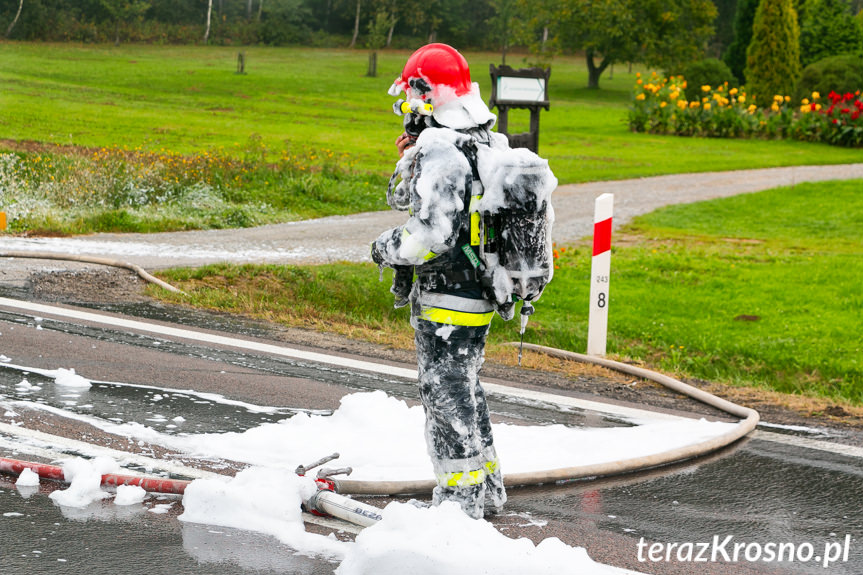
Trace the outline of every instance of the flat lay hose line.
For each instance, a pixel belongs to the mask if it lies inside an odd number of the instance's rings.
[[[183,293],[181,290],[153,276],[138,265],[113,259],[98,257],[84,256],[61,254],[50,252],[29,252],[7,251],[0,251],[0,257],[57,260],[71,261],[83,263],[89,263],[128,269],[134,272],[145,281],[152,283],[174,293]]]
[[[182,495],[191,480],[171,479],[156,477],[109,473],[101,476],[101,486],[113,486],[128,485],[139,486],[148,492]],[[22,473],[24,469],[29,469],[39,475],[40,479],[44,479],[67,482],[61,466],[0,457],[0,472],[18,476]]]
[[[532,344],[525,344],[523,348],[567,360],[595,364],[610,369],[652,381],[741,419],[731,430],[716,437],[656,454],[641,456],[609,462],[523,473],[504,474],[504,482],[507,487],[515,487],[622,474],[656,467],[697,457],[721,449],[744,437],[754,429],[759,421],[758,411],[730,402],[668,376],[620,362]],[[436,486],[434,480],[416,481],[370,481],[336,480],[337,492],[359,495],[392,495],[428,493]],[[519,346],[518,341],[506,345]]]

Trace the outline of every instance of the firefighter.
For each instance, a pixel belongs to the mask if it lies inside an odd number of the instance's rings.
[[[496,120],[480,97],[478,85],[471,82],[468,63],[460,53],[446,44],[429,44],[413,53],[388,93],[395,97],[405,92],[405,99],[396,102],[395,111],[405,114],[405,132],[395,142],[401,157],[387,195],[390,206],[410,212],[406,224],[383,232],[370,246],[373,262],[396,269],[393,290],[397,303],[410,303],[418,363],[420,396],[426,414],[426,439],[437,482],[432,504],[455,500],[470,517],[482,518],[485,512],[499,511],[507,499],[493,441],[488,406],[479,379],[487,333],[496,307],[485,294],[474,267],[461,247],[470,241],[470,215],[468,211],[472,186],[477,186],[476,170],[466,154],[470,142],[491,145],[494,139],[504,137],[490,131]]]

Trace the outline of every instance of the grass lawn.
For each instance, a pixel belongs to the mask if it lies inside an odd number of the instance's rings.
[[[653,367],[691,377],[823,398],[851,405],[863,405],[863,340],[860,335],[863,301],[859,278],[863,276],[863,246],[858,231],[863,228],[863,180],[840,183],[807,184],[701,203],[666,208],[638,219],[615,239],[612,263],[608,352],[619,357],[640,360]],[[394,310],[388,288],[389,272],[380,284],[378,270],[372,265],[341,264],[321,266],[219,266],[166,272],[161,276],[190,293],[189,299],[160,293],[166,298],[235,313],[242,313],[299,326],[310,326],[409,348],[412,336],[405,309]],[[560,246],[559,270],[537,307],[526,336],[527,341],[583,352],[586,346],[590,253],[588,245]],[[489,354],[508,354],[498,344],[518,339],[516,323],[494,319]]]
[[[0,138],[92,147],[119,146],[191,154],[213,149],[238,149],[255,134],[275,154],[284,149],[332,151],[360,174],[389,175],[395,158],[392,143],[400,130],[399,119],[390,112],[393,99],[385,93],[408,56],[408,52],[384,51],[379,54],[379,77],[366,77],[367,51],[294,48],[171,46],[124,46],[0,43]],[[626,111],[637,70],[616,69],[602,79],[602,90],[586,90],[587,74],[582,58],[558,58],[553,65],[549,87],[551,110],[542,113],[540,148],[562,183],[674,173],[794,165],[854,162],[860,159],[859,151],[796,142],[717,140],[651,136],[627,131]],[[490,95],[489,64],[499,61],[496,53],[467,53],[474,77],[486,98]],[[527,111],[512,112],[513,129],[526,129]],[[245,51],[247,75],[236,75],[237,51]]]

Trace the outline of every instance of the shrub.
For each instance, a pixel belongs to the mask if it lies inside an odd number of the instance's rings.
[[[801,22],[800,41],[801,64],[805,66],[827,57],[855,52],[863,48],[863,30],[853,16],[847,0],[808,0],[806,7],[806,14]]]
[[[850,93],[863,89],[863,51],[862,53],[829,57],[809,65],[804,70],[795,92],[798,99],[806,98],[813,92],[818,92],[824,94],[834,91],[841,94]]]
[[[716,86],[728,85],[729,86],[736,86],[736,78],[728,65],[720,60],[713,58],[707,58],[693,63],[685,68],[683,75],[686,79],[687,85],[685,93],[688,100],[696,99],[701,97],[701,87],[705,85]]]

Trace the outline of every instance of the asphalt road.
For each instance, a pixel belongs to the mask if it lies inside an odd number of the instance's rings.
[[[783,437],[761,431],[758,439],[749,439],[711,456],[665,468],[617,478],[512,490],[506,514],[492,519],[496,527],[508,535],[540,540],[556,536],[568,544],[585,547],[593,560],[656,575],[766,573],[859,575],[863,570],[863,516],[858,495],[863,491],[863,450],[850,448],[845,454],[808,446],[796,439],[825,443],[796,434]],[[352,369],[319,368],[313,363],[166,336],[0,307],[0,351],[16,364],[47,369],[70,367],[94,380],[221,393],[230,398],[260,404],[332,410],[343,395],[360,389],[380,388],[413,401],[414,390],[397,376],[372,377]],[[289,551],[260,536],[189,527],[175,521],[176,509],[169,515],[121,517],[90,511],[67,517],[40,494],[22,500],[8,481],[0,485],[0,511],[24,509],[31,521],[12,538],[4,531],[5,565],[15,572],[55,573],[56,563],[41,560],[53,556],[79,562],[71,572],[84,573],[80,562],[92,551],[86,573],[123,573],[129,557],[158,556],[157,565],[182,565],[183,573],[330,573],[335,566],[323,560],[299,560]],[[712,561],[702,564],[673,560],[649,561],[641,542],[668,544],[711,542],[714,537],[764,545],[773,542],[823,549],[828,543],[842,542],[850,535],[849,558],[824,568],[814,561],[778,564],[753,561]],[[133,449],[154,456],[171,456],[147,444],[132,445],[74,420],[42,414],[30,418],[17,417],[29,428],[116,448]],[[261,325],[202,315],[194,328],[216,335],[234,336],[283,347],[286,342],[270,337]],[[0,367],[0,382],[5,394],[21,377],[20,372]],[[125,412],[133,419],[136,402],[133,392],[124,392]],[[115,543],[117,533],[129,533],[135,549]],[[144,526],[155,534],[150,538],[130,535]],[[414,366],[390,363],[396,375]],[[492,404],[496,417],[514,408]],[[156,566],[154,572],[179,572]],[[221,419],[204,413],[200,420]],[[171,328],[170,321],[154,322]],[[327,350],[300,349],[324,354]]]

